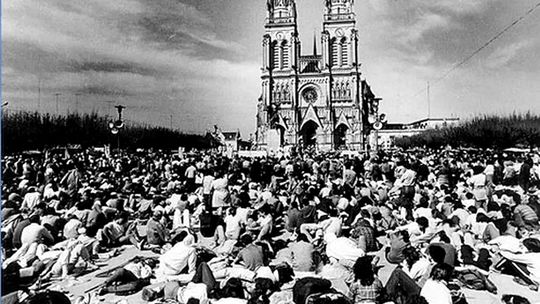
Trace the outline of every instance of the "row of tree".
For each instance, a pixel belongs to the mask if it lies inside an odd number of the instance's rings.
[[[100,116],[96,113],[86,114],[69,114],[65,116],[59,116],[34,112],[16,112],[2,115],[2,146],[3,153],[15,153],[30,150],[40,150],[53,147],[72,145],[79,145],[83,148],[110,144],[114,149],[119,141],[122,148],[134,149],[139,148],[150,148],[172,150],[181,146],[187,149],[194,148],[208,148],[214,144],[212,137],[193,134],[187,134],[161,127],[128,123],[121,130],[118,135],[111,134],[108,126],[109,122],[108,118]]]
[[[513,147],[520,147],[529,148],[540,147],[540,116],[529,113],[525,114],[515,114],[507,116],[485,116],[477,117],[453,127],[431,129],[410,137],[396,138],[395,145],[406,149],[416,147],[440,148],[449,145],[453,147],[487,148],[502,149]]]

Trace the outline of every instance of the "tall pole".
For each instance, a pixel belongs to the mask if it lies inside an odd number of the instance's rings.
[[[38,107],[38,112],[40,111],[41,103],[41,77],[42,76],[38,75],[38,105],[37,109]]]
[[[428,120],[431,116],[430,101],[430,84],[431,83],[427,82],[427,97],[428,113],[428,118],[427,116]]]
[[[59,96],[62,94],[58,93],[53,94],[55,95],[56,107],[56,115],[60,114],[59,113],[59,104],[58,106]]]
[[[79,96],[81,95],[80,93],[76,93],[75,96],[76,101],[75,108],[75,113],[78,113],[79,100]]]
[[[173,116],[171,113],[170,118],[170,128],[172,131],[173,127]]]

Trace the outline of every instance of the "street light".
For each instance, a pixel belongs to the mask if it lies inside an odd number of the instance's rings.
[[[374,131],[375,141],[375,151],[378,152],[379,148],[379,146],[378,131],[382,129],[383,127],[387,122],[387,115],[384,113],[379,114],[379,107],[380,101],[383,99],[379,98],[376,98],[372,100],[371,104],[372,106],[369,117],[368,116],[368,121]]]
[[[122,111],[127,107],[120,105],[114,106],[117,110],[118,117],[116,121],[111,120],[108,125],[109,129],[112,134],[117,136],[117,143],[118,151],[120,151],[120,137],[119,133],[121,129],[125,126],[124,122],[122,118]]]

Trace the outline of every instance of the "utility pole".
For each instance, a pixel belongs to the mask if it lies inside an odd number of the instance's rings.
[[[81,93],[75,93],[75,113],[78,113],[79,97],[80,95],[81,97]]]
[[[170,114],[170,128],[172,131],[173,127],[173,116],[174,115]]]
[[[430,84],[428,80],[427,85],[427,97],[428,113],[428,117],[427,117],[428,119],[431,118],[430,100]]]
[[[60,114],[59,113],[59,106],[58,104],[59,100],[59,96],[62,94],[60,93],[55,93],[54,96],[55,94],[56,108],[56,115]]]

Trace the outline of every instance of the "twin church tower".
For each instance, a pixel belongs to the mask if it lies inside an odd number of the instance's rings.
[[[354,0],[324,0],[325,6],[321,39],[318,44],[315,40],[312,55],[302,55],[297,26],[297,13],[295,0],[267,0],[267,15],[265,23],[265,33],[262,43],[263,50],[262,63],[262,91],[258,106],[256,142],[260,148],[267,148],[288,145],[299,145],[305,148],[315,147],[319,150],[347,149],[356,150],[364,148],[367,115],[369,100],[374,98],[367,83],[361,79],[358,45],[359,38],[353,8]]]

